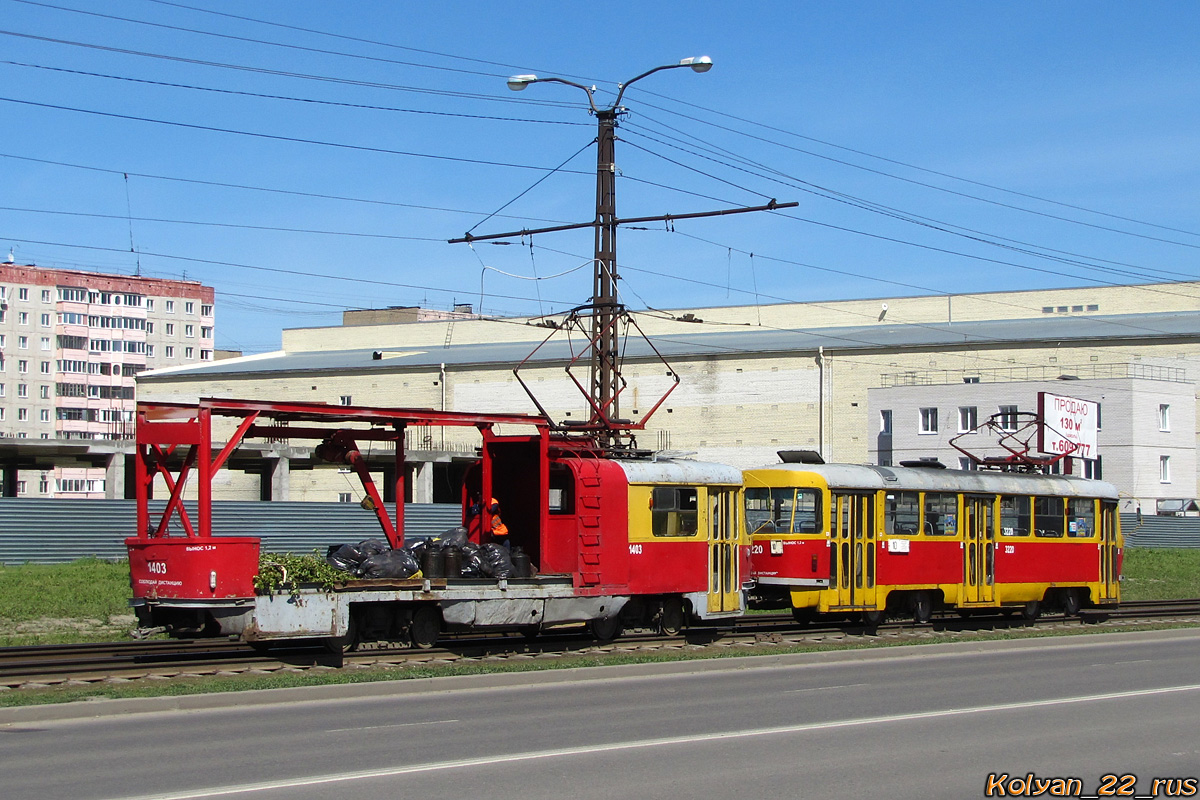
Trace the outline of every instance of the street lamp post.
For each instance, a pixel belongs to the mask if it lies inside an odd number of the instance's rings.
[[[619,394],[616,385],[619,379],[618,321],[620,312],[617,285],[616,239],[617,227],[616,204],[615,132],[619,116],[626,111],[620,104],[626,89],[639,80],[660,71],[687,67],[700,74],[712,68],[712,60],[707,56],[684,58],[678,63],[656,67],[618,85],[617,99],[608,107],[596,107],[594,88],[561,78],[519,74],[508,79],[507,84],[512,91],[520,91],[533,83],[555,82],[582,89],[587,95],[591,112],[598,120],[596,204],[591,334],[593,342],[590,369],[590,381],[594,408],[599,409],[602,419],[593,421],[604,423],[619,420]],[[606,424],[602,435],[606,444],[611,444],[615,436]]]

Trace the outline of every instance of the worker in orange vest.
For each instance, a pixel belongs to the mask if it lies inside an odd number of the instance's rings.
[[[491,516],[491,537],[493,541],[501,545],[507,550],[511,549],[509,538],[509,530],[506,525],[502,522],[500,515],[500,505],[496,499],[492,498],[488,509]]]

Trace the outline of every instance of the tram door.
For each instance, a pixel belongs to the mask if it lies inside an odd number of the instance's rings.
[[[1114,600],[1118,598],[1119,581],[1120,577],[1118,573],[1119,563],[1117,535],[1118,514],[1116,504],[1101,502],[1100,524],[1101,538],[1101,599]]]
[[[709,486],[709,577],[708,612],[736,612],[741,610],[741,582],[739,572],[739,533],[741,529],[740,508],[737,489],[719,489]]]
[[[995,521],[994,517],[995,497],[974,497],[968,496],[963,498],[964,570],[966,601],[970,603],[994,602]]]
[[[874,507],[875,496],[870,494],[833,493],[831,499],[832,525],[831,584],[836,590],[836,606],[874,607],[876,602],[875,579],[876,536]]]

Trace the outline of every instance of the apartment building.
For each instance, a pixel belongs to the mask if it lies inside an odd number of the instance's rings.
[[[112,441],[132,438],[135,402],[135,376],[147,369],[212,361],[214,356],[214,290],[197,282],[126,276],[9,263],[0,265],[0,439]],[[43,457],[36,469],[26,470],[15,486],[17,496],[105,497],[106,469],[62,460],[50,466]]]

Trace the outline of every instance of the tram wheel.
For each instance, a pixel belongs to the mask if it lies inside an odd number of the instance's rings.
[[[1081,600],[1079,590],[1075,589],[1064,589],[1062,595],[1062,609],[1067,616],[1078,616],[1081,605]]]
[[[662,603],[659,627],[662,634],[668,636],[674,636],[679,634],[684,626],[685,620],[683,605],[679,598],[667,598]]]
[[[864,624],[868,627],[873,628],[877,627],[885,621],[885,611],[877,609],[872,610],[864,611],[862,616]]]
[[[358,627],[351,616],[350,628],[345,635],[340,636],[328,637],[325,641],[325,647],[332,653],[337,654],[350,653],[357,649],[360,643],[360,639],[358,633]]]
[[[413,646],[422,649],[432,648],[436,643],[440,633],[442,620],[440,610],[436,605],[422,605],[414,611],[409,633]]]
[[[602,641],[610,641],[615,639],[620,636],[622,629],[621,623],[618,616],[591,619],[588,624],[589,629],[595,639]]]
[[[928,623],[931,617],[933,601],[929,592],[920,591],[914,594],[912,601],[912,615],[915,624],[923,624]]]
[[[812,624],[815,619],[815,613],[812,608],[806,607],[793,607],[791,609],[791,613],[794,620],[800,627],[806,627]]]
[[[1028,601],[1022,608],[1021,613],[1022,618],[1027,621],[1035,621],[1040,615],[1041,609],[1039,601]]]

